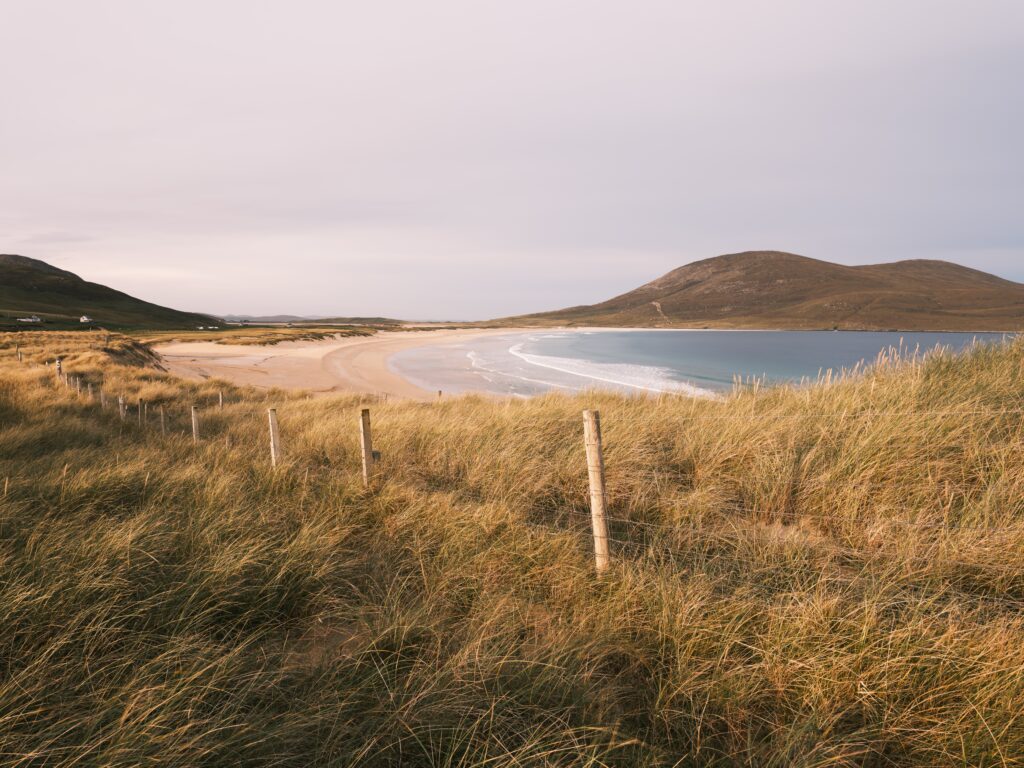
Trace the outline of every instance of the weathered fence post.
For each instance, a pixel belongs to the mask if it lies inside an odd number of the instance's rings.
[[[369,487],[374,468],[375,461],[375,457],[372,445],[372,440],[370,414],[370,409],[362,409],[360,421],[360,437],[361,445],[364,486]]]
[[[165,435],[166,431],[165,408],[163,404],[159,405],[160,420],[161,434]]]
[[[219,409],[223,411],[224,405],[224,401],[223,392],[222,390],[218,390]]]
[[[106,400],[105,391],[101,386],[100,391],[100,403],[101,409],[105,410],[106,406]]]
[[[88,397],[90,401],[94,401],[94,396],[93,385],[90,381],[87,386],[87,391]]]
[[[140,428],[144,426],[144,402],[142,398],[138,398],[138,424]]]
[[[193,440],[194,444],[199,442],[199,406],[193,405],[191,409],[191,416]]]
[[[268,412],[270,439],[270,447],[272,467],[276,468],[281,460],[281,448],[278,422],[276,409],[270,408]]]
[[[55,362],[55,374],[58,381],[62,381],[62,359],[58,357]]]
[[[606,509],[606,493],[602,444],[599,411],[584,410],[584,430],[589,482],[592,525],[593,532],[596,570],[599,574],[607,569],[610,561]]]
[[[123,395],[118,395],[118,401],[119,417],[123,422],[126,418],[126,404],[125,399]]]

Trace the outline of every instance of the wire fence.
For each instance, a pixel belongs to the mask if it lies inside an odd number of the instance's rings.
[[[1024,521],[995,524],[963,522],[947,515],[952,505],[947,498],[943,520],[912,518],[921,516],[921,506],[904,506],[886,501],[869,504],[862,516],[802,510],[798,513],[761,512],[743,505],[721,507],[713,521],[720,524],[724,516],[735,515],[735,525],[750,528],[751,521],[766,521],[789,530],[799,530],[800,525],[830,526],[845,537],[834,535],[820,543],[820,555],[862,564],[897,557],[904,567],[929,570],[957,568],[964,577],[980,574],[1006,579],[1009,589],[1022,595],[973,594],[959,589],[952,595],[959,603],[998,607],[1024,612]],[[204,422],[216,426],[217,437],[230,441],[233,427],[260,422],[267,424],[268,411],[238,409],[252,400],[225,400],[223,391],[204,404],[197,432],[191,410],[170,409],[163,403],[131,402],[106,392],[101,381],[83,381],[79,374],[60,371],[43,380],[74,398],[98,405],[112,418],[116,415],[122,425],[121,434],[147,438],[155,434],[209,444],[209,437],[203,433]],[[568,521],[567,530],[586,536],[585,525],[590,524],[596,549],[611,545],[613,558],[671,558],[683,567],[694,555],[695,547],[679,544],[680,537],[737,547],[738,538],[684,516],[677,522],[637,519],[603,510],[600,514],[605,533],[598,533],[595,509],[560,508],[554,518]],[[806,412],[801,416],[842,419],[888,417],[991,417],[1024,416],[1024,408],[974,409],[959,410],[822,412]],[[977,535],[990,545],[1006,542],[1020,551],[1021,559],[1011,563],[982,559],[987,553],[978,552],[979,560],[964,558],[946,544],[953,538],[963,547],[965,534]],[[870,546],[863,542],[873,536],[873,525],[885,532],[894,528],[935,533],[927,542],[931,548],[922,553],[901,551],[901,540],[884,541],[885,546]],[[831,494],[892,489],[892,481],[846,481],[833,477],[827,484]],[[249,450],[253,460],[280,463],[280,435],[275,449],[269,444],[273,427],[269,427],[267,446],[251,443],[232,446],[234,450]],[[745,420],[770,414],[710,414],[679,414],[679,420]],[[364,481],[369,487],[373,469],[380,456],[363,442]],[[602,463],[599,489],[591,476],[591,504],[595,504],[595,493],[605,497]],[[794,489],[807,493],[822,492],[824,483]],[[861,539],[861,546],[850,546],[849,538]],[[369,430],[368,411],[364,410],[365,429]],[[972,501],[961,495],[960,504]],[[364,401],[380,401],[370,395]]]

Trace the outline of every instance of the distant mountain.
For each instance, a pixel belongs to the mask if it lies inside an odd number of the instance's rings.
[[[829,329],[995,331],[1024,329],[1024,286],[983,272],[943,261],[915,260],[864,266],[844,266],[777,251],[754,251],[720,256],[685,265],[643,286],[602,303],[508,319],[517,322],[596,326]]]
[[[309,324],[314,323],[337,324],[382,325],[398,325],[404,321],[380,317],[331,317],[327,318],[315,316],[277,315],[236,315],[232,314],[222,316],[225,321],[235,323],[239,322],[258,323],[294,323]]]
[[[0,322],[7,326],[18,325],[16,317],[37,315],[49,324],[78,325],[81,315],[87,315],[97,324],[105,327],[186,328],[220,322],[215,318],[201,314],[182,312],[147,302],[100,284],[88,282],[72,273],[55,267],[39,260],[17,255],[0,255],[0,317]]]

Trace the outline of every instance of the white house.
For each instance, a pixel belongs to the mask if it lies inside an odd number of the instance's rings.
[[[87,315],[82,315],[80,318],[80,323],[89,323],[93,322],[92,318]]]

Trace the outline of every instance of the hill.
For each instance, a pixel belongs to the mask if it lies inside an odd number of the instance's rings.
[[[306,324],[377,325],[402,325],[405,321],[390,318],[378,317],[330,317],[285,315],[241,315],[230,314],[222,316],[225,321],[231,323],[253,323],[282,324],[286,323],[299,324]]]
[[[1021,450],[1024,342],[978,347],[961,358],[943,354],[910,366],[893,359],[862,375],[799,389],[739,390],[719,401],[592,394],[503,401],[471,396],[428,404],[238,388],[217,380],[187,381],[139,364],[145,350],[120,334],[0,333],[0,629],[5,766],[447,766],[454,768],[729,766],[1021,766],[1024,735],[1024,454]],[[580,410],[601,409],[612,563],[595,576]],[[360,412],[372,409],[373,446],[382,452],[371,489],[363,489],[360,460]],[[270,466],[267,406],[280,416],[281,463]],[[59,386],[49,362],[59,355],[80,388]],[[198,441],[191,433],[191,406],[198,405]],[[119,418],[116,396],[130,409]]]
[[[55,267],[40,260],[17,255],[0,254],[0,314],[5,315],[0,322],[10,327],[18,326],[16,317],[37,315],[49,324],[78,326],[80,316],[87,315],[98,325],[110,328],[188,328],[218,322],[215,318],[201,314],[182,312],[141,300],[103,285],[86,281],[73,273]]]
[[[879,330],[914,330],[999,331],[1024,329],[1024,285],[945,261],[915,260],[864,266],[840,265],[783,252],[758,251],[725,255],[688,264],[634,290],[598,304],[512,318],[516,321],[598,326],[687,327]]]

